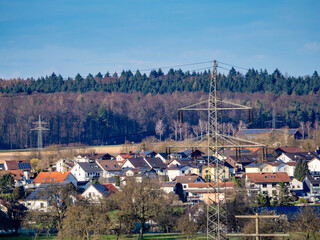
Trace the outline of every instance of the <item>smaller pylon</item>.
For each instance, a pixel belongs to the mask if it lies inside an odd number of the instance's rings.
[[[39,155],[42,150],[43,148],[43,143],[42,132],[44,131],[48,131],[50,130],[42,125],[47,125],[47,123],[42,121],[41,119],[41,115],[39,113],[39,117],[38,121],[33,123],[35,126],[36,127],[30,130],[35,131],[37,131],[37,143]]]

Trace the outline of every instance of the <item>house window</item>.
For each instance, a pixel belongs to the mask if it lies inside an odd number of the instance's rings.
[[[272,187],[276,187],[277,184],[276,183],[272,183]]]
[[[267,184],[262,184],[262,187],[265,188],[267,187]]]
[[[117,168],[117,165],[114,165],[115,168]]]
[[[40,203],[40,208],[44,208],[44,203]]]

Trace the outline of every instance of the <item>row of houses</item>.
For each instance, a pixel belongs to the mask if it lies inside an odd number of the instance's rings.
[[[235,186],[233,179],[242,178],[249,194],[265,193],[271,196],[277,194],[277,185],[282,182],[287,184],[293,194],[313,200],[320,199],[320,150],[309,152],[298,151],[292,148],[282,148],[270,150],[268,160],[262,163],[258,150],[246,149],[241,152],[229,151],[221,152],[219,158],[221,164],[218,170],[214,164],[208,164],[208,157],[202,152],[198,150],[188,150],[171,154],[157,153],[153,151],[140,151],[132,153],[122,153],[116,156],[108,154],[94,154],[79,156],[72,159],[61,159],[47,172],[41,172],[34,178],[30,178],[31,165],[29,161],[6,161],[1,166],[0,175],[11,173],[14,177],[16,186],[22,186],[26,189],[35,189],[26,199],[21,201],[27,208],[45,211],[49,203],[48,199],[44,199],[43,191],[48,188],[49,184],[62,184],[71,183],[79,189],[79,197],[91,199],[94,203],[100,198],[121,191],[121,186],[125,185],[128,178],[134,178],[139,181],[146,177],[159,179],[163,190],[168,193],[172,192],[179,193],[181,199],[189,203],[217,201],[224,199],[225,195],[216,193],[213,187],[207,184],[220,184],[224,190],[232,192]],[[293,177],[298,160],[306,161],[309,171],[302,183]],[[217,172],[224,180],[219,183],[212,183],[215,179]],[[93,184],[97,179],[100,184]]]

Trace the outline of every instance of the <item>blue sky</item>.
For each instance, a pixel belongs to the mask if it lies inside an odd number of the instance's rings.
[[[266,69],[271,72],[277,68],[284,74],[303,76],[320,70],[320,1],[272,0],[268,1],[204,0],[195,1],[187,0],[123,0],[54,0],[50,1],[38,0],[0,0],[0,78],[8,79],[14,77],[38,77],[48,75],[54,72],[65,77],[73,77],[79,72],[83,77],[92,74],[129,70],[143,69],[215,60],[247,68]],[[183,70],[194,70],[200,66],[191,66]],[[199,67],[211,66],[207,64]]]

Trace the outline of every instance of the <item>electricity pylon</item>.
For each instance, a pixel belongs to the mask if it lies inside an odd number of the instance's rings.
[[[40,114],[39,117],[38,121],[33,123],[35,126],[36,127],[30,130],[35,131],[37,131],[37,145],[39,154],[39,156],[43,148],[43,139],[42,135],[43,131],[47,131],[50,130],[42,125],[47,125],[47,123],[42,121],[41,118]]]
[[[169,146],[169,154],[170,152],[170,148],[207,148],[208,158],[208,169],[212,177],[211,168],[214,167],[214,177],[208,178],[207,194],[209,199],[207,205],[207,239],[227,239],[225,234],[229,231],[227,219],[227,196],[226,187],[224,179],[224,160],[219,159],[219,152],[227,148],[233,148],[237,150],[244,147],[264,147],[266,146],[252,141],[242,139],[232,136],[222,134],[218,127],[219,122],[223,111],[230,110],[245,110],[249,111],[249,122],[253,117],[253,109],[250,107],[225,101],[220,99],[217,94],[217,70],[218,64],[216,60],[214,62],[210,83],[210,88],[208,100],[200,102],[178,109],[178,119],[181,123],[183,120],[183,111],[208,111],[208,129],[207,134],[202,137],[190,139],[181,144],[179,143]]]

